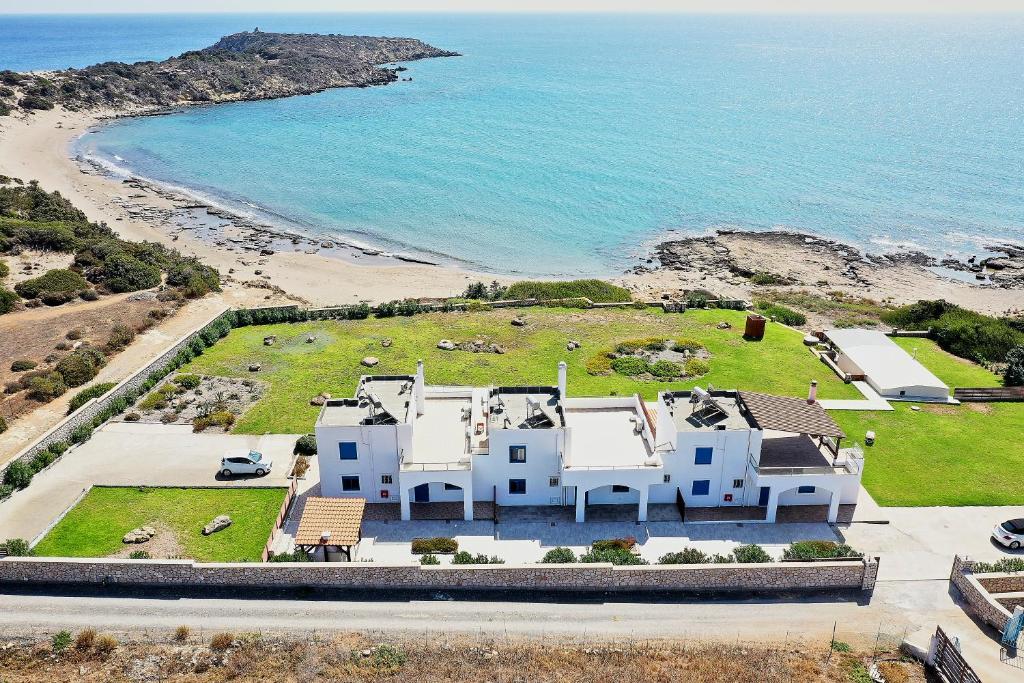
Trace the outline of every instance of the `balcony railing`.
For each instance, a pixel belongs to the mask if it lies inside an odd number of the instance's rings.
[[[401,466],[401,471],[415,471],[419,472],[436,471],[463,471],[471,469],[471,461],[445,462],[436,463],[432,462],[410,462],[403,460]]]
[[[771,467],[761,466],[751,454],[749,461],[749,467],[756,475],[775,476],[827,475],[857,475],[860,471],[860,460],[852,456],[843,457],[842,453],[833,466],[787,467]]]

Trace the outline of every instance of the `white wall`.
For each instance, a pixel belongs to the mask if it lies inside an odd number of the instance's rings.
[[[563,447],[562,429],[491,429],[488,455],[473,455],[473,466],[474,498],[480,501],[491,501],[496,493],[498,505],[538,505],[561,504],[562,497],[559,455]],[[526,463],[509,463],[509,448],[513,445],[526,445]],[[526,479],[526,494],[509,494],[509,479]],[[559,486],[550,486],[550,477],[559,477]]]
[[[324,496],[364,497],[370,502],[399,502],[398,458],[400,443],[411,443],[411,429],[409,425],[333,426],[316,425],[321,491]],[[340,442],[355,442],[357,446],[357,460],[341,460],[339,446]],[[356,475],[360,477],[360,490],[356,492],[343,491],[341,485],[341,475]],[[382,475],[392,475],[392,484],[382,484]],[[389,492],[386,498],[381,496],[381,490]]]
[[[677,432],[676,437],[676,449],[664,454],[664,473],[670,476],[670,482],[651,487],[651,503],[675,503],[677,489],[681,491],[686,505],[694,507],[712,507],[722,505],[743,505],[747,486],[737,489],[732,486],[735,479],[745,479],[749,452],[759,453],[761,434],[760,430],[714,430],[709,431]],[[697,447],[709,447],[713,449],[711,465],[695,465],[695,456]],[[694,480],[710,480],[708,495],[693,496],[692,489]],[[725,494],[732,494],[733,500],[728,502],[724,500]],[[659,434],[659,441],[665,440]]]

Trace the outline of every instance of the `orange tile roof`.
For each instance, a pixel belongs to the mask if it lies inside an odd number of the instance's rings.
[[[295,537],[295,544],[302,546],[321,545],[324,531],[330,532],[330,539],[327,545],[351,546],[357,544],[360,538],[360,530],[366,502],[364,498],[334,498],[310,497],[306,501]]]

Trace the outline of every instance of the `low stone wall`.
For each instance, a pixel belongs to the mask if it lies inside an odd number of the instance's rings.
[[[466,565],[450,566],[388,565],[369,563],[335,563],[201,564],[190,561],[59,558],[0,558],[0,584],[75,584],[180,587],[195,586],[299,588],[424,589],[454,590],[458,589],[604,591],[778,592],[836,590],[866,590],[873,586],[876,561],[872,558],[861,561],[715,565],[669,565],[622,567],[609,564],[533,565]]]
[[[1009,587],[1024,585],[1024,575],[1000,574],[973,574],[974,561],[955,556],[950,580],[959,590],[970,612],[986,623],[1000,631],[1004,629],[1011,615],[1007,609],[993,598],[990,592],[1012,592],[1023,588],[1014,589]],[[1008,577],[1019,579],[1020,583],[1007,581]],[[997,590],[1007,586],[1007,590]]]

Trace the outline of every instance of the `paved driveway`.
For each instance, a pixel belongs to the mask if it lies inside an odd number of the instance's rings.
[[[52,520],[74,502],[84,489],[93,484],[141,486],[286,486],[296,435],[249,436],[218,434],[194,434],[188,425],[167,425],[111,423],[98,430],[88,442],[68,451],[56,464],[35,476],[29,487],[14,494],[0,505],[0,539],[15,538],[31,539],[45,529]],[[218,476],[219,461],[224,451],[231,448],[249,448],[257,450],[274,461],[274,471],[265,477],[238,477],[225,481]]]

